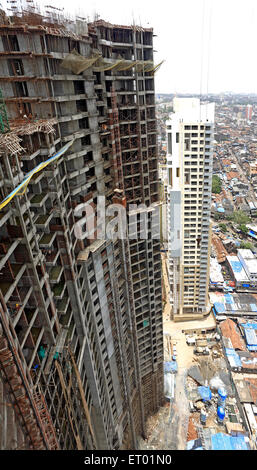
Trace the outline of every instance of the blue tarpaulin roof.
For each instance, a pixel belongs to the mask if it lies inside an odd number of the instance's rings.
[[[256,336],[257,324],[255,323],[241,323],[241,325],[244,329],[247,346],[248,350],[253,351],[257,351],[257,334]]]
[[[198,391],[203,401],[206,401],[211,400],[212,395],[211,392],[210,388],[209,387],[199,386],[198,389]]]
[[[214,310],[219,314],[230,312],[243,311],[247,312],[248,311],[257,312],[257,304],[256,300],[253,295],[249,294],[243,294],[225,293],[222,295],[217,295],[213,302],[214,306]],[[224,292],[226,290],[224,286]]]
[[[249,448],[246,441],[245,440],[245,436],[230,436],[226,434],[222,433],[218,433],[211,436],[212,446],[212,450],[248,450]]]
[[[187,450],[203,450],[202,443],[201,439],[199,437],[198,439],[192,440],[187,442]]]
[[[256,334],[254,329],[250,328],[244,328],[245,334],[247,345],[252,346],[257,346],[257,339]]]
[[[241,272],[243,268],[243,267],[240,261],[230,261],[230,263],[234,272]]]
[[[222,433],[218,433],[211,436],[212,448],[212,450],[232,450],[230,440],[229,435],[227,435]]]
[[[248,232],[248,235],[252,236],[253,238],[257,238],[256,234],[251,230]]]
[[[233,296],[230,294],[226,294],[224,295],[225,301],[226,303],[230,304],[234,303]]]
[[[233,348],[225,348],[226,354],[228,358],[229,362],[232,367],[241,367],[242,365],[241,360],[239,356]]]
[[[257,330],[257,323],[241,323],[240,325],[245,328],[251,328],[255,330]]]
[[[171,372],[169,373],[177,372],[178,368],[177,366],[177,362],[175,361],[170,361],[168,362],[164,362],[164,373],[166,373]]]
[[[214,307],[217,313],[222,313],[226,312],[226,308],[224,303],[218,302],[214,302]]]

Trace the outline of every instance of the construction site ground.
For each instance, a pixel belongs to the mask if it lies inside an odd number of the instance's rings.
[[[171,321],[171,307],[169,301],[169,287],[167,275],[166,260],[166,256],[162,254],[163,272],[163,287],[165,290],[165,304],[163,314],[164,348],[164,361],[170,361],[172,353],[169,347],[170,342],[176,346],[177,362],[178,369],[175,375],[175,383],[174,398],[171,402],[167,402],[155,415],[150,417],[147,423],[147,440],[140,439],[139,444],[139,449],[160,450],[185,450],[187,441],[192,436],[197,436],[195,424],[199,422],[200,413],[190,414],[189,403],[187,395],[187,372],[190,367],[197,364],[198,360],[194,355],[194,347],[186,344],[186,336],[183,330],[193,330],[215,327],[215,320],[211,313],[207,318],[197,321],[177,322]],[[212,418],[208,424],[212,426],[216,424]]]

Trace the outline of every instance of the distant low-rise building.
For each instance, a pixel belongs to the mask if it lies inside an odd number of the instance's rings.
[[[252,224],[247,224],[246,226],[249,230],[248,235],[252,237],[253,239],[257,240],[257,226]]]
[[[240,261],[237,256],[227,256],[226,260],[231,274],[235,283],[236,289],[245,290],[249,290],[250,288],[250,284],[248,276],[244,269],[241,262]]]
[[[253,161],[255,162],[250,162],[249,165],[249,171],[250,177],[257,175],[257,160]]]
[[[231,274],[235,283],[236,289],[242,291],[257,291],[257,258],[251,250],[245,249],[239,249],[236,256],[227,256],[226,260]]]
[[[247,204],[248,203],[251,215],[256,215],[257,212],[257,208],[254,202],[253,201],[247,200]]]
[[[251,250],[247,249],[239,249],[238,252],[238,257],[242,264],[248,276],[251,280],[252,281],[256,281],[257,283],[257,261],[256,257]]]
[[[215,258],[211,257],[210,260],[210,288],[214,289],[218,289],[223,287],[224,282],[224,278],[222,272],[222,268],[218,261],[216,257]]]

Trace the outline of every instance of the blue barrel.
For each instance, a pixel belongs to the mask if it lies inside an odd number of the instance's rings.
[[[217,411],[217,415],[218,421],[219,423],[223,423],[225,416],[225,411],[223,407],[222,406],[218,406]]]
[[[220,406],[225,407],[225,403],[227,396],[227,392],[225,388],[224,387],[220,387],[218,390],[218,406]]]

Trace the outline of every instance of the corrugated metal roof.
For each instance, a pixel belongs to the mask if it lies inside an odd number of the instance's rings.
[[[249,400],[250,403],[251,401],[256,404],[257,400],[257,378],[248,378],[244,380],[247,381],[247,385],[249,389],[249,390],[252,400]]]
[[[244,328],[245,334],[247,345],[252,346],[257,346],[257,339],[256,334],[254,329],[250,328]]]
[[[247,403],[252,402],[252,398],[249,387],[248,386],[244,379],[234,379],[234,383],[235,385],[239,396],[240,402],[244,403],[245,402]]]
[[[234,349],[231,349],[227,348],[225,349],[228,360],[232,368],[235,368],[242,367],[242,365],[241,360],[239,356]]]
[[[246,436],[230,436],[224,433],[217,433],[217,434],[211,436],[212,444],[212,450],[249,450],[249,446],[247,445],[248,439]]]
[[[233,320],[229,319],[226,320],[220,323],[220,328],[223,336],[230,339],[233,347],[234,349],[245,350],[245,347],[242,339],[241,338],[240,334]]]
[[[257,302],[255,294],[243,293],[238,293],[226,294],[226,295],[215,292],[210,292],[210,299],[213,304],[215,309],[217,313],[235,313],[240,315],[244,312],[257,312]]]

